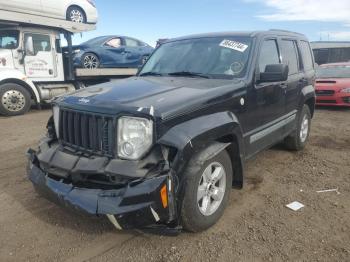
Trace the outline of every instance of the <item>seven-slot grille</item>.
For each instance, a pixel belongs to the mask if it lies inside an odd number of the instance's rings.
[[[113,117],[85,112],[79,112],[60,108],[59,128],[59,137],[62,144],[67,145],[78,150],[85,152],[94,153],[107,156],[113,156],[114,146],[114,121]]]

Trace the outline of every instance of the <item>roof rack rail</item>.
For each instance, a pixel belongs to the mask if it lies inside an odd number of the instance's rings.
[[[91,24],[87,24],[77,23],[60,19],[52,18],[44,16],[33,15],[19,12],[12,11],[8,11],[0,9],[0,25],[13,26],[18,26],[22,25],[31,26],[47,27],[67,31],[73,33],[78,33],[95,30],[97,25]]]
[[[300,33],[288,30],[278,29],[269,29],[269,31],[277,31],[281,32],[290,33],[301,35],[302,35],[304,34]]]

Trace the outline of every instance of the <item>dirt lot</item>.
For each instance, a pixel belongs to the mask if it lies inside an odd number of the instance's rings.
[[[331,110],[323,109],[316,112],[310,143],[304,151],[299,153],[289,152],[278,146],[259,155],[247,164],[246,181],[245,188],[240,191],[232,191],[230,202],[224,216],[217,225],[205,232],[198,234],[183,233],[176,237],[161,236],[134,231],[128,232],[117,232],[106,219],[78,216],[52,204],[36,194],[25,175],[25,152],[28,147],[34,147],[42,134],[50,111],[32,111],[29,115],[13,118],[0,118],[0,261],[235,261],[350,261],[350,110]],[[295,213],[284,206],[296,200],[306,205],[302,210]],[[334,192],[320,194],[315,191],[330,188],[339,188],[340,195]]]

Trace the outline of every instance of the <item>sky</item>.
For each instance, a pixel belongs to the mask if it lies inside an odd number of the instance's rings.
[[[170,38],[192,34],[209,32],[232,31],[245,31],[275,29],[283,29],[303,33],[312,41],[322,40],[339,41],[350,41],[350,0],[172,0],[150,0],[146,1],[140,0],[127,1],[109,0],[95,0],[99,13],[99,20],[96,31],[83,33],[74,37],[74,43],[76,44],[97,36],[106,35],[124,35],[137,38],[153,46],[159,38]]]

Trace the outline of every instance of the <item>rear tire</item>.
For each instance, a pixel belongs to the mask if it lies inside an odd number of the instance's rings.
[[[14,83],[7,83],[0,86],[0,115],[11,116],[22,115],[28,112],[31,106],[31,96],[29,92],[22,86]]]
[[[285,138],[285,144],[288,149],[297,151],[302,150],[305,146],[308,140],[310,132],[311,124],[311,115],[309,107],[306,105],[304,105],[299,117],[297,124],[297,128],[296,129],[292,134]]]
[[[229,199],[229,195],[232,187],[232,167],[231,160],[227,152],[224,150],[216,156],[204,162],[199,171],[198,170],[198,166],[200,155],[191,160],[189,165],[185,171],[185,190],[181,210],[181,221],[185,230],[192,232],[198,232],[207,229],[216,223],[223,214]],[[220,180],[215,181],[215,177],[220,177],[213,175],[222,171]]]
[[[73,22],[80,23],[87,23],[87,18],[85,13],[82,8],[81,8],[77,6],[72,6],[68,8],[66,15],[66,20]]]

